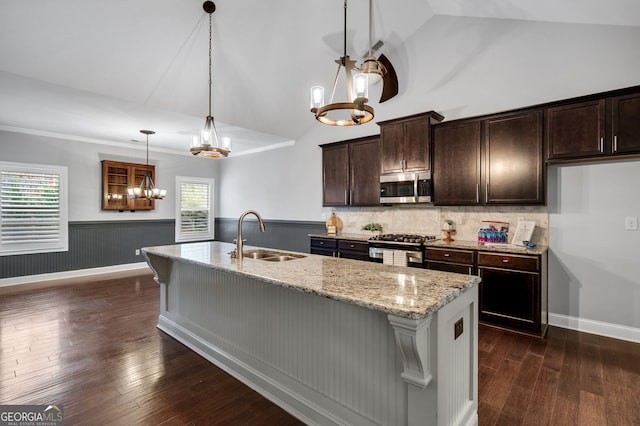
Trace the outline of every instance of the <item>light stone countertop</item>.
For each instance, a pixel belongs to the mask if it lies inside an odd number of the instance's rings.
[[[426,242],[425,247],[431,247],[457,249],[471,249],[481,251],[487,251],[501,253],[505,253],[529,255],[543,255],[548,249],[548,247],[538,245],[534,248],[529,248],[508,244],[486,244],[482,245],[475,241],[456,240],[452,242],[448,242],[441,240]]]
[[[178,261],[190,263],[250,277],[260,281],[326,297],[367,308],[411,319],[421,319],[436,311],[470,288],[480,283],[480,278],[476,276],[443,272],[418,268],[391,266],[377,263],[308,254],[303,258],[282,262],[270,262],[253,258],[232,259],[228,253],[236,247],[232,244],[221,242],[203,242],[142,248],[145,258],[148,253]],[[245,246],[245,250],[260,249],[257,247]]]
[[[329,238],[334,239],[357,240],[366,242],[373,237],[373,234],[366,234],[346,233],[347,234],[340,233],[336,235],[316,234],[313,233],[308,235],[310,237]]]

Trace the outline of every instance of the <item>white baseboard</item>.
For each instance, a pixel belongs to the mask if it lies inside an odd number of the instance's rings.
[[[73,278],[102,274],[135,270],[142,269],[146,269],[150,270],[146,262],[117,265],[104,267],[85,269],[67,271],[52,273],[23,276],[0,279],[0,287],[10,286],[24,284]]]
[[[637,328],[587,319],[559,314],[549,313],[549,324],[555,326],[614,338],[624,340],[640,343],[640,328]]]

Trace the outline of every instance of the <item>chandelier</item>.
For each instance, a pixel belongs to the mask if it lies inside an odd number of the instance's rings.
[[[344,33],[343,56],[336,60],[338,67],[329,104],[324,104],[324,88],[320,86],[311,86],[310,97],[310,108],[316,119],[325,124],[336,126],[347,126],[364,124],[374,119],[374,109],[368,104],[368,74],[358,72],[352,76],[352,70],[358,71],[355,61],[347,55],[346,46],[347,22],[347,0],[344,0]],[[340,74],[342,67],[345,72],[347,92],[347,102],[333,102]]]
[[[141,183],[139,187],[129,188],[127,189],[129,198],[133,199],[138,198],[153,200],[156,199],[164,199],[166,195],[167,190],[155,188],[151,175],[151,170],[146,170]],[[149,161],[148,159],[149,155],[149,145],[148,143],[150,134],[155,134],[155,132],[151,130],[140,130],[140,133],[146,134],[146,164],[148,169]]]
[[[218,158],[227,157],[230,151],[231,143],[231,139],[227,137],[219,139],[217,133],[213,117],[211,113],[212,83],[212,15],[216,8],[214,2],[206,0],[203,4],[203,8],[209,15],[209,107],[209,111],[199,137],[193,136],[190,151],[193,155],[212,158]]]

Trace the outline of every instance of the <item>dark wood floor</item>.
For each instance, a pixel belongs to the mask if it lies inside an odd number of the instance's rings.
[[[124,425],[278,425],[301,424],[296,419],[156,328],[159,305],[159,287],[148,274],[133,276],[84,278],[66,282],[28,285],[0,289],[0,404],[63,404],[66,425],[99,424]],[[479,350],[479,425],[553,424],[558,425],[640,425],[640,345],[556,328],[543,340],[481,327]]]

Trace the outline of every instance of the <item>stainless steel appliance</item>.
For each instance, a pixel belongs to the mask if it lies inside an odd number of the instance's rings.
[[[385,204],[424,203],[431,203],[431,194],[432,190],[431,173],[428,171],[416,173],[406,173],[380,176],[380,203]]]
[[[398,266],[423,267],[424,242],[435,240],[437,236],[425,236],[410,234],[383,234],[371,237],[368,241],[369,245],[369,258],[372,261]]]

